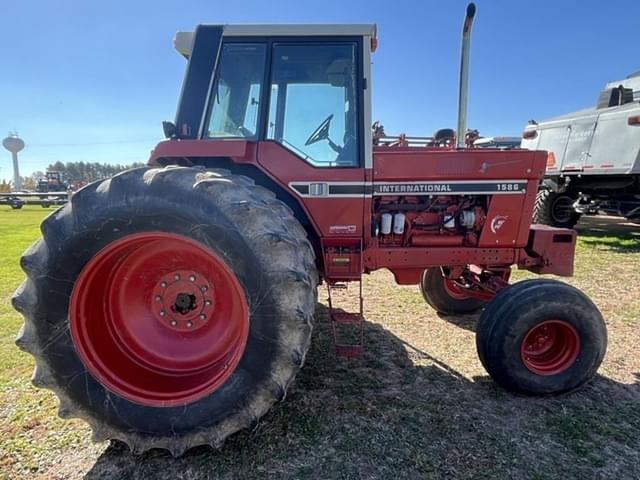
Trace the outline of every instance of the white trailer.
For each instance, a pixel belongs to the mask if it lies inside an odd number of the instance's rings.
[[[640,72],[636,72],[623,80],[608,83],[599,96],[596,106],[539,122],[530,121],[523,134],[522,148],[548,151],[547,169],[543,186],[539,193],[536,205],[535,220],[539,223],[545,223],[556,226],[571,227],[576,223],[581,213],[603,212],[623,216],[635,221],[640,221]]]

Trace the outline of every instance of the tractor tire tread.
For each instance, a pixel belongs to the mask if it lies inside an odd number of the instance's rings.
[[[554,219],[552,213],[553,204],[554,200],[558,194],[546,188],[542,188],[537,193],[534,208],[532,223],[537,224],[541,224],[563,228],[573,228],[580,218],[581,214],[574,211],[569,221],[559,225]]]
[[[444,280],[440,268],[427,268],[423,273],[419,287],[423,297],[427,304],[431,306],[436,312],[446,315],[453,315],[470,314],[478,311],[486,304],[485,300],[470,297],[462,299],[452,298],[447,292],[444,287]]]
[[[318,275],[313,250],[304,229],[294,217],[291,210],[266,189],[257,185],[248,177],[233,174],[227,170],[168,166],[160,168],[141,167],[122,172],[108,179],[89,184],[77,192],[69,203],[50,214],[41,225],[42,237],[27,250],[20,261],[27,278],[12,297],[12,304],[24,317],[24,322],[16,341],[17,346],[34,357],[36,365],[32,379],[35,386],[52,390],[59,398],[59,416],[66,418],[81,418],[92,427],[94,441],[117,439],[127,444],[133,453],[138,454],[154,448],[168,449],[175,457],[196,446],[205,444],[220,449],[226,437],[242,429],[255,427],[260,419],[275,402],[283,400],[294,377],[303,364],[310,343],[313,317],[317,298]],[[187,432],[179,435],[167,430],[164,434],[149,434],[113,426],[99,418],[89,409],[75,401],[60,376],[53,373],[44,351],[49,347],[39,331],[47,321],[47,313],[39,310],[39,296],[44,295],[42,282],[57,252],[63,249],[65,239],[84,229],[86,218],[97,218],[123,206],[135,210],[137,202],[145,196],[153,195],[162,203],[165,191],[169,202],[182,192],[187,191],[202,198],[201,204],[214,203],[249,244],[252,251],[271,270],[264,272],[284,293],[276,297],[282,312],[292,312],[283,318],[275,338],[265,340],[278,343],[277,358],[272,364],[268,377],[243,404],[222,420],[204,429]],[[69,326],[67,320],[60,324],[58,335],[69,337]],[[252,372],[243,369],[242,373],[251,376]]]
[[[519,282],[500,291],[487,306],[479,318],[476,328],[476,344],[479,357],[486,370],[499,385],[508,390],[529,395],[542,395],[563,393],[577,389],[594,376],[605,355],[607,340],[606,327],[602,316],[593,302],[582,292],[570,285],[551,279],[532,279]],[[560,319],[571,323],[581,336],[581,349],[577,360],[569,369],[556,375],[542,376],[529,372],[519,359],[520,347],[517,342],[538,319]]]

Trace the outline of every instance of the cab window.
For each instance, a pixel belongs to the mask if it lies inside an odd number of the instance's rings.
[[[205,137],[212,138],[239,138],[256,139],[258,130],[258,109],[264,74],[266,50],[265,44],[238,44],[223,44],[217,70],[217,74],[210,97],[208,126],[205,132]]]
[[[354,167],[359,165],[357,121],[356,43],[341,43],[337,44],[321,44],[291,45],[277,44],[273,46],[268,124],[266,131],[267,138],[278,142],[316,167]]]

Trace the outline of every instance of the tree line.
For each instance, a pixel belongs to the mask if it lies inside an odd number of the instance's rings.
[[[131,168],[143,166],[145,165],[139,162],[128,165],[102,163],[94,162],[62,162],[58,161],[47,166],[47,171],[57,171],[62,172],[64,179],[68,182],[89,182],[110,177],[121,171]],[[35,172],[30,176],[36,180],[45,176],[44,172]]]
[[[79,183],[83,184],[110,177],[121,171],[131,168],[144,166],[144,163],[137,162],[129,165],[113,164],[94,162],[64,162],[58,161],[48,165],[47,171],[55,171],[62,172],[64,181],[70,184]],[[45,173],[41,171],[35,171],[30,176],[22,177],[22,184],[23,190],[31,191],[36,189],[39,180],[46,177]],[[3,179],[0,183],[0,193],[11,192],[11,182],[7,181]]]

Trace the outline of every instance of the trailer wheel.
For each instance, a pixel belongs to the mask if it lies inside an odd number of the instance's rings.
[[[534,208],[533,223],[544,224],[556,227],[565,228],[573,228],[582,215],[576,211],[573,205],[577,199],[564,193],[557,193],[545,188],[538,191]]]
[[[43,221],[43,237],[24,254],[21,263],[28,277],[13,298],[14,307],[24,315],[25,323],[16,343],[36,358],[33,384],[53,390],[60,398],[59,416],[82,418],[91,425],[95,440],[117,439],[127,443],[135,454],[153,448],[164,448],[177,455],[194,446],[208,444],[218,448],[226,437],[241,429],[254,426],[275,402],[283,399],[308,350],[316,298],[317,275],[312,247],[289,209],[269,191],[253,184],[253,180],[224,171],[179,167],[133,169],[81,189],[69,203]]]
[[[452,315],[472,313],[480,309],[486,304],[485,300],[467,296],[453,281],[443,276],[441,269],[436,267],[427,269],[423,273],[420,288],[423,297],[428,304],[439,313]]]
[[[13,209],[20,209],[22,208],[24,204],[22,201],[18,200],[16,201],[10,201],[10,207]]]
[[[607,343],[606,327],[598,309],[588,297],[572,286],[554,280],[536,279],[519,282],[499,292],[488,304],[477,324],[476,343],[480,359],[486,370],[497,383],[508,390],[528,394],[549,394],[566,392],[578,388],[594,376],[603,359]]]

